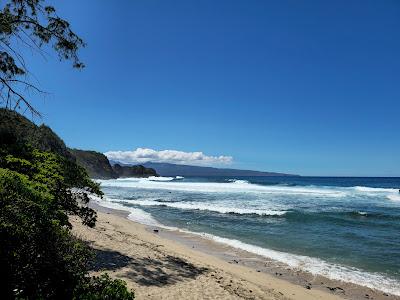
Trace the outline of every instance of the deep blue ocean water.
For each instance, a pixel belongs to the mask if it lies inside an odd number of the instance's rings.
[[[130,219],[150,225],[159,225],[181,229],[197,233],[204,233],[207,238],[284,262],[295,268],[299,268],[335,279],[342,279],[400,295],[400,178],[307,177],[236,177],[162,178],[144,179],[134,178],[100,181],[106,197],[100,202],[104,205],[119,208],[123,207],[131,212]]]

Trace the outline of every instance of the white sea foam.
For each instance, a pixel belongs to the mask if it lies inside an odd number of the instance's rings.
[[[380,193],[384,192],[385,193],[390,193],[397,192],[399,191],[393,188],[378,188],[370,187],[360,186],[356,186],[351,188],[361,192],[367,192]]]
[[[113,209],[126,211],[129,212],[128,218],[133,221],[146,225],[152,226],[156,226],[160,227],[163,226],[148,213],[142,210],[137,208],[129,207],[123,205],[117,202],[113,201],[113,199],[102,197],[104,198],[100,198],[94,195],[90,195],[91,200],[95,202],[99,205],[104,207]]]
[[[392,188],[377,188],[361,186],[347,187],[321,186],[305,186],[263,185],[253,184],[245,180],[233,179],[228,179],[227,182],[187,182],[174,179],[184,179],[180,176],[172,177],[158,177],[152,176],[148,178],[123,178],[107,180],[98,180],[103,186],[114,187],[126,187],[152,189],[161,189],[182,191],[195,192],[220,193],[259,193],[272,194],[291,195],[308,196],[336,198],[341,197],[362,195],[371,196],[383,196],[393,200],[398,200],[399,190]]]
[[[365,272],[356,268],[329,263],[320,259],[302,255],[297,255],[260,247],[242,242],[238,240],[221,237],[206,233],[193,232],[188,230],[165,226],[156,220],[148,213],[138,208],[128,207],[121,204],[122,199],[116,199],[92,197],[99,205],[115,209],[124,210],[129,212],[128,218],[133,221],[146,225],[159,227],[171,230],[175,230],[200,236],[207,239],[268,258],[286,264],[292,268],[307,271],[316,275],[321,275],[331,279],[349,282],[390,293],[400,296],[400,283],[396,280],[379,273],[373,273]],[[184,203],[161,203],[150,200],[141,200],[141,205],[152,205],[157,202],[160,205],[181,205]]]
[[[400,283],[396,280],[383,275],[379,273],[375,273],[365,272],[356,268],[329,263],[320,259],[307,256],[292,254],[264,248],[258,246],[247,244],[237,240],[221,237],[206,233],[199,233],[182,230],[180,231],[191,233],[239,249],[262,256],[269,258],[288,265],[293,268],[307,271],[316,275],[321,275],[331,279],[357,284],[397,295],[400,295]]]
[[[233,179],[229,179],[226,181],[231,182],[237,184],[250,184],[249,181],[245,180]]]
[[[171,181],[175,179],[174,177],[166,177],[158,176],[160,177],[155,176],[151,176],[147,178],[144,178],[144,180],[155,181]]]
[[[155,176],[151,176],[147,177],[130,177],[122,178],[107,180],[95,180],[101,183],[106,182],[110,182],[115,181],[118,183],[124,182],[126,184],[130,182],[137,182],[156,181],[160,181],[162,182],[167,181],[165,182],[171,181],[179,177],[180,176],[175,177],[171,177]]]
[[[358,211],[357,214],[362,216],[366,216],[369,214],[366,212],[362,211]]]
[[[131,180],[126,179],[122,180],[98,180],[102,186],[111,187],[123,187],[149,189],[161,189],[179,191],[214,193],[258,193],[267,194],[311,196],[316,197],[344,197],[348,192],[342,189],[336,189],[323,187],[303,186],[266,186],[249,183],[245,181],[239,181],[222,183],[210,182],[195,182],[173,181],[171,178],[163,179],[155,181],[150,179],[139,179],[135,178]]]
[[[207,211],[216,212],[224,214],[232,213],[237,214],[255,214],[263,216],[279,216],[283,215],[288,211],[280,210],[256,209],[243,208],[239,207],[234,207],[226,205],[217,205],[208,203],[190,202],[167,202],[165,201],[161,202],[153,200],[127,200],[127,203],[132,204],[143,206],[164,206],[181,209],[190,210],[200,210]]]
[[[361,186],[356,186],[351,189],[353,189],[366,195],[371,196],[385,196],[387,199],[395,201],[400,201],[400,194],[398,189],[390,188],[377,188]]]
[[[394,201],[400,201],[400,193],[392,193],[394,194],[387,195],[387,198]]]

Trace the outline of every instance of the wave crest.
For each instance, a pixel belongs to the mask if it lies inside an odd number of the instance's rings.
[[[233,179],[229,179],[226,181],[236,184],[251,184],[250,182],[246,180]]]
[[[129,205],[150,206],[159,206],[168,207],[187,210],[197,210],[214,212],[224,214],[252,215],[267,216],[281,216],[285,215],[288,211],[282,210],[251,209],[247,208],[230,207],[219,205],[211,205],[207,203],[185,202],[174,202],[157,199],[158,200],[136,200],[122,201],[123,202]],[[116,200],[118,203],[122,200]]]

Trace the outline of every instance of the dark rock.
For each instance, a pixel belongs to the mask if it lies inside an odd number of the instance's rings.
[[[95,151],[91,151],[75,149],[69,149],[70,153],[76,158],[77,163],[83,167],[91,178],[102,179],[112,179],[119,178],[117,174],[113,169],[107,157],[103,154]]]
[[[151,168],[147,168],[141,165],[127,166],[123,166],[119,164],[115,164],[113,167],[114,172],[116,173],[118,177],[143,177],[158,176],[157,172],[153,169]]]
[[[113,179],[121,177],[142,177],[159,176],[154,169],[148,168],[141,165],[129,166],[123,166],[119,164],[115,164],[114,166],[111,166],[110,162],[104,154],[94,151],[74,149],[69,149],[69,153],[76,159],[77,163],[83,167],[88,173],[91,178],[102,179]]]

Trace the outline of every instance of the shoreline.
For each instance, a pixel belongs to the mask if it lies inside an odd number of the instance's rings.
[[[322,276],[315,276],[310,273],[293,269],[286,265],[261,256],[220,243],[194,234],[166,229],[161,227],[144,225],[128,219],[129,212],[122,210],[104,207],[94,201],[90,201],[91,206],[99,212],[99,220],[112,219],[113,222],[122,223],[125,231],[136,231],[140,228],[140,238],[146,237],[157,238],[157,243],[163,247],[170,245],[174,250],[179,249],[182,254],[196,260],[200,257],[207,256],[206,260],[201,263],[210,265],[209,261],[217,261],[208,268],[225,270],[234,268],[234,275],[246,281],[246,284],[253,285],[255,280],[261,289],[267,289],[271,287],[277,292],[273,295],[264,290],[256,299],[363,299],[400,299],[400,297],[354,284],[329,279]],[[242,278],[241,267],[252,275],[250,279]],[[132,285],[138,290],[143,289],[143,286]],[[99,244],[95,237],[92,242],[95,246]],[[112,248],[119,248],[117,243]],[[262,283],[257,279],[263,278]],[[294,291],[288,294],[287,290]],[[242,295],[238,298],[247,298]],[[154,229],[159,230],[155,234]],[[189,296],[180,295],[184,298]],[[251,298],[256,295],[251,294]],[[111,220],[105,221],[111,223]]]

